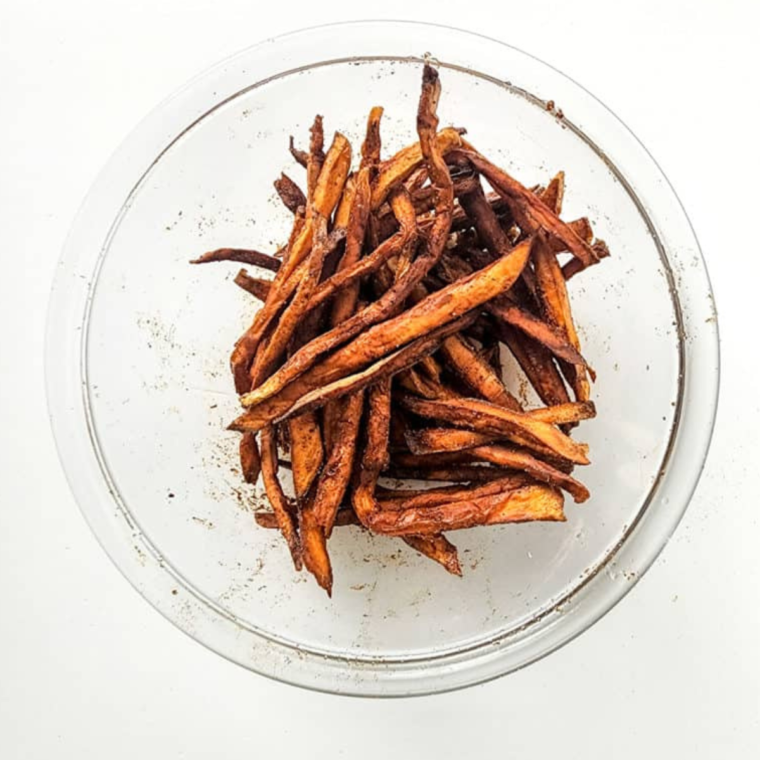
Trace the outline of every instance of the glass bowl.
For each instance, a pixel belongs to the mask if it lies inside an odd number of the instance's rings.
[[[715,308],[698,244],[675,194],[650,156],[618,119],[576,83],[525,53],[495,41],[449,28],[409,23],[369,22],[315,28],[264,42],[219,63],[159,106],[127,139],[98,178],[75,221],[59,265],[50,303],[46,355],[49,408],[60,457],[83,513],[112,560],[144,597],[178,627],[218,653],[266,676],[333,693],[385,696],[439,692],[491,679],[535,661],[585,630],[624,596],[663,548],[689,501],[706,456],[716,408],[719,360]],[[544,183],[560,168],[567,172],[566,219],[588,214],[613,257],[571,282],[571,294],[587,356],[599,375],[593,392],[600,415],[580,428],[594,462],[581,474],[594,496],[584,505],[567,504],[567,523],[490,527],[456,534],[465,573],[459,580],[397,541],[351,529],[337,530],[330,544],[337,584],[330,600],[306,574],[295,574],[280,536],[255,526],[252,512],[264,497],[237,473],[237,436],[224,430],[239,408],[228,368],[229,348],[252,316],[251,298],[231,284],[237,265],[188,266],[188,259],[207,249],[228,245],[273,250],[287,237],[288,214],[275,199],[271,181],[283,170],[299,174],[286,148],[290,133],[303,141],[314,113],[324,113],[328,133],[337,128],[359,142],[370,106],[384,105],[383,136],[386,153],[413,141],[422,58],[433,55],[442,73],[441,123],[467,127],[469,140],[527,184]]]

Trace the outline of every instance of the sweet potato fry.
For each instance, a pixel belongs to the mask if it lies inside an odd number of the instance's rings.
[[[308,152],[296,148],[292,134],[289,138],[289,151],[296,162],[305,169],[308,164]]]
[[[376,532],[388,535],[431,534],[477,526],[530,521],[564,521],[563,498],[558,490],[542,485],[526,485],[520,488],[495,495],[463,500],[429,508],[414,508],[397,511],[379,510],[372,513],[368,520],[370,528]]]
[[[526,263],[531,244],[529,240],[514,248],[512,252],[488,267],[430,295],[402,314],[368,330],[356,338],[350,345],[338,350],[291,385],[283,390],[282,376],[287,365],[254,391],[241,397],[241,404],[251,407],[272,396],[279,391],[280,407],[292,405],[305,393],[349,374],[352,370],[384,356],[394,349],[424,335],[487,302],[513,283]]]
[[[266,269],[273,272],[277,272],[280,268],[282,262],[273,256],[256,250],[249,249],[227,248],[222,248],[210,251],[195,259],[190,261],[191,264],[198,264],[223,261],[231,261],[241,263]]]
[[[367,168],[374,171],[380,162],[381,150],[381,146],[380,125],[384,110],[381,106],[377,106],[372,108],[368,117],[364,141],[361,150],[361,162],[360,169]]]
[[[512,447],[495,445],[487,445],[471,449],[472,453],[481,459],[501,467],[509,468],[527,473],[536,479],[550,485],[567,491],[577,503],[585,502],[590,496],[588,489],[581,483],[565,473],[540,460],[528,452],[516,450]]]
[[[532,252],[532,257],[536,279],[537,288],[542,310],[547,320],[564,333],[572,346],[580,352],[580,341],[573,321],[566,284],[561,268],[545,237],[540,233]],[[567,367],[564,371],[578,401],[587,401],[590,397],[590,384],[585,368],[581,365],[574,364]]]
[[[528,336],[547,348],[556,356],[574,365],[585,366],[585,359],[561,332],[555,327],[540,319],[509,299],[505,297],[497,299],[486,305],[486,309],[499,320],[509,325],[516,327]]]
[[[291,459],[296,496],[301,499],[305,496],[318,472],[324,457],[324,452],[318,419],[313,413],[303,413],[292,417],[288,421],[291,445]]]
[[[360,372],[323,385],[305,393],[288,409],[282,413],[286,416],[321,407],[327,401],[364,388],[376,381],[392,376],[417,363],[422,356],[435,350],[444,336],[455,332],[470,320],[474,319],[475,315],[470,314],[453,323],[449,323],[433,331],[428,335],[381,359]],[[276,414],[281,407],[276,399],[270,399],[261,406],[273,402],[270,407],[262,409],[263,414],[271,413],[272,408]],[[251,410],[252,414],[248,420],[256,419],[257,408]]]
[[[353,510],[348,508],[339,510],[334,523],[335,527],[352,526],[361,526]],[[267,529],[278,529],[278,526],[275,514],[272,512],[259,511],[254,513],[254,518],[258,526]]]
[[[302,228],[289,245],[287,259],[276,273],[268,300],[255,316],[252,324],[236,345],[231,358],[231,363],[237,391],[243,394],[251,385],[249,370],[252,359],[267,329],[296,289],[300,280],[291,276],[310,252],[312,242],[314,213],[309,213]],[[351,148],[345,137],[337,133],[326,158],[315,188],[311,205],[313,212],[327,219],[331,215],[339,200],[350,168]]]
[[[463,575],[456,547],[441,534],[434,534],[429,536],[423,536],[411,535],[403,536],[403,540],[413,549],[441,565],[450,573],[459,576]]]
[[[295,568],[300,571],[302,563],[299,539],[295,522],[291,513],[290,506],[277,476],[278,462],[274,432],[270,425],[261,431],[261,472],[267,496],[276,518],[278,526],[290,550]]]
[[[592,418],[596,416],[596,409],[594,403],[590,401],[582,402],[570,402],[557,405],[534,409],[527,412],[530,417],[547,423],[560,425],[562,424],[575,423]]]
[[[516,411],[521,411],[521,405],[506,388],[501,379],[492,368],[467,342],[462,336],[455,334],[443,340],[440,351],[451,365],[455,372],[479,395],[485,399],[494,403]]]
[[[497,167],[468,145],[468,149],[460,151],[488,180],[493,187],[505,200],[513,211],[522,215],[530,233],[542,228],[551,235],[560,239],[567,246],[568,250],[586,266],[596,263],[599,259],[595,251],[533,193],[505,172]]]
[[[386,378],[373,385],[368,393],[367,435],[361,462],[351,496],[351,503],[362,525],[368,526],[371,518],[378,508],[375,498],[375,490],[380,473],[387,465],[389,459],[388,444],[389,439],[391,386],[390,379]]]
[[[548,406],[568,403],[570,399],[562,378],[550,352],[545,347],[513,327],[502,323],[497,326],[501,338],[508,347],[512,353],[539,397]]]
[[[327,593],[330,598],[332,594],[333,576],[332,569],[326,543],[324,528],[319,524],[312,504],[307,502],[299,512],[298,519],[303,563],[309,572],[314,576],[318,583]]]
[[[319,282],[326,256],[338,243],[346,233],[339,229],[328,235],[326,218],[316,215],[312,225],[314,232],[314,242],[307,261],[307,266],[291,302],[285,309],[275,326],[265,348],[257,354],[251,372],[251,382],[254,387],[258,385],[284,353],[287,346],[296,329],[306,316],[311,297]]]
[[[279,178],[274,183],[275,189],[286,208],[295,214],[299,208],[306,208],[307,200],[303,192],[293,180],[283,172]]]
[[[378,174],[373,188],[371,208],[377,210],[387,198],[391,190],[406,180],[422,163],[424,159],[421,143],[418,142],[403,149],[386,161],[380,164]],[[456,128],[444,128],[436,137],[438,151],[443,155],[462,145],[460,133]]]
[[[343,500],[350,480],[356,449],[360,423],[363,409],[364,395],[361,390],[337,402],[337,414],[329,454],[318,482],[313,502],[313,508],[316,520],[329,539],[338,513],[338,509]]]
[[[399,394],[399,399],[406,408],[419,415],[448,422],[457,426],[481,432],[501,434],[511,439],[517,434],[520,443],[524,445],[538,443],[550,449],[558,456],[578,464],[589,464],[586,445],[575,442],[550,424],[533,418],[528,414],[514,412],[485,401],[473,399],[462,399],[442,401],[431,401],[416,398],[407,394]]]
[[[241,436],[239,450],[241,469],[244,479],[248,483],[255,483],[259,476],[261,469],[261,462],[258,448],[254,434],[246,432]]]
[[[425,455],[444,452],[462,451],[504,440],[502,436],[455,428],[430,427],[417,430],[409,430],[406,434],[406,442],[411,452],[415,455]]]
[[[244,269],[240,269],[234,279],[235,284],[252,295],[259,300],[263,302],[267,299],[271,285],[271,281],[253,277]]]

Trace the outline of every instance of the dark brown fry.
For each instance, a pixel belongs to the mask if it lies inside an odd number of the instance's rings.
[[[263,302],[267,299],[271,285],[271,281],[253,277],[244,269],[240,269],[233,281],[240,287],[248,292],[256,298]]]
[[[339,509],[334,523],[335,527],[352,526],[360,526],[358,519],[352,509]],[[257,524],[261,527],[267,529],[278,529],[275,513],[260,511],[254,513],[254,517]]]
[[[278,259],[271,255],[250,249],[226,248],[221,248],[205,253],[196,259],[190,261],[191,264],[198,264],[223,261],[231,261],[241,263],[266,269],[273,272],[277,272],[280,269],[282,262]]]
[[[567,491],[577,503],[585,502],[590,496],[588,489],[581,483],[565,473],[538,459],[528,452],[516,450],[512,447],[493,445],[489,445],[473,448],[471,452],[479,458],[501,467],[509,468],[527,473],[536,479],[550,485]]]
[[[512,353],[539,397],[547,406],[569,403],[570,398],[561,376],[548,349],[512,326],[501,323],[496,326],[503,341],[508,347]]]
[[[307,200],[303,192],[293,180],[283,172],[279,179],[275,180],[274,185],[275,189],[283,203],[291,212],[295,214],[299,208],[306,208]]]
[[[245,481],[248,483],[255,483],[259,476],[261,469],[261,461],[255,435],[247,432],[241,436],[239,447],[239,453],[242,473]]]
[[[294,139],[291,135],[289,138],[289,151],[296,162],[304,168],[306,168],[308,164],[308,153],[295,147]]]
[[[325,533],[329,537],[350,480],[355,454],[363,407],[363,391],[358,391],[337,402],[337,411],[329,454],[318,483],[313,502],[313,507],[316,520]]]

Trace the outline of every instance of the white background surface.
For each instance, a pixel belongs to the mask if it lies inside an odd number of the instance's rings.
[[[388,0],[374,6],[345,2],[289,3],[214,2],[210,0],[7,2],[0,5],[0,629],[0,758],[253,758],[546,757],[625,760],[642,757],[758,758],[760,750],[760,523],[756,474],[760,460],[757,330],[758,98],[754,82],[760,64],[751,2],[652,2],[482,3],[450,4]],[[649,148],[679,192],[700,239],[715,288],[722,336],[723,381],[718,423],[705,474],[686,517],[658,562],[621,604],[581,638],[536,665],[488,685],[438,697],[398,701],[370,701],[317,695],[265,680],[227,662],[184,636],[143,601],[105,557],[76,508],[59,467],[47,421],[43,387],[42,337],[48,288],[66,230],[88,187],[117,144],[144,114],[192,75],[230,53],[273,34],[357,15],[432,19],[501,38],[564,70],[614,110]]]

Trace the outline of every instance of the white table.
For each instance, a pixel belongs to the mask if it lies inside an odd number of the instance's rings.
[[[469,3],[464,12],[437,2],[388,0],[371,8],[346,2],[258,4],[250,0],[105,3],[88,0],[9,2],[0,6],[0,204],[2,273],[0,291],[0,758],[121,758],[418,757],[706,758],[754,759],[760,750],[760,523],[756,474],[760,460],[758,372],[758,187],[758,97],[752,81],[760,65],[755,37],[758,19],[749,2],[726,0],[697,12],[686,0],[616,4],[591,0],[560,4]],[[86,190],[112,150],[144,113],[189,77],[232,51],[292,28],[352,17],[356,15],[433,19],[503,38],[564,70],[614,109],[650,149],[680,194],[700,238],[715,287],[723,344],[723,380],[719,418],[706,471],[685,519],[656,565],[617,608],[578,640],[534,666],[496,682],[445,696],[401,701],[373,701],[317,695],[268,681],[225,661],[181,634],[143,601],[109,562],[84,523],[63,479],[49,431],[43,391],[42,345],[47,292],[66,230]]]

